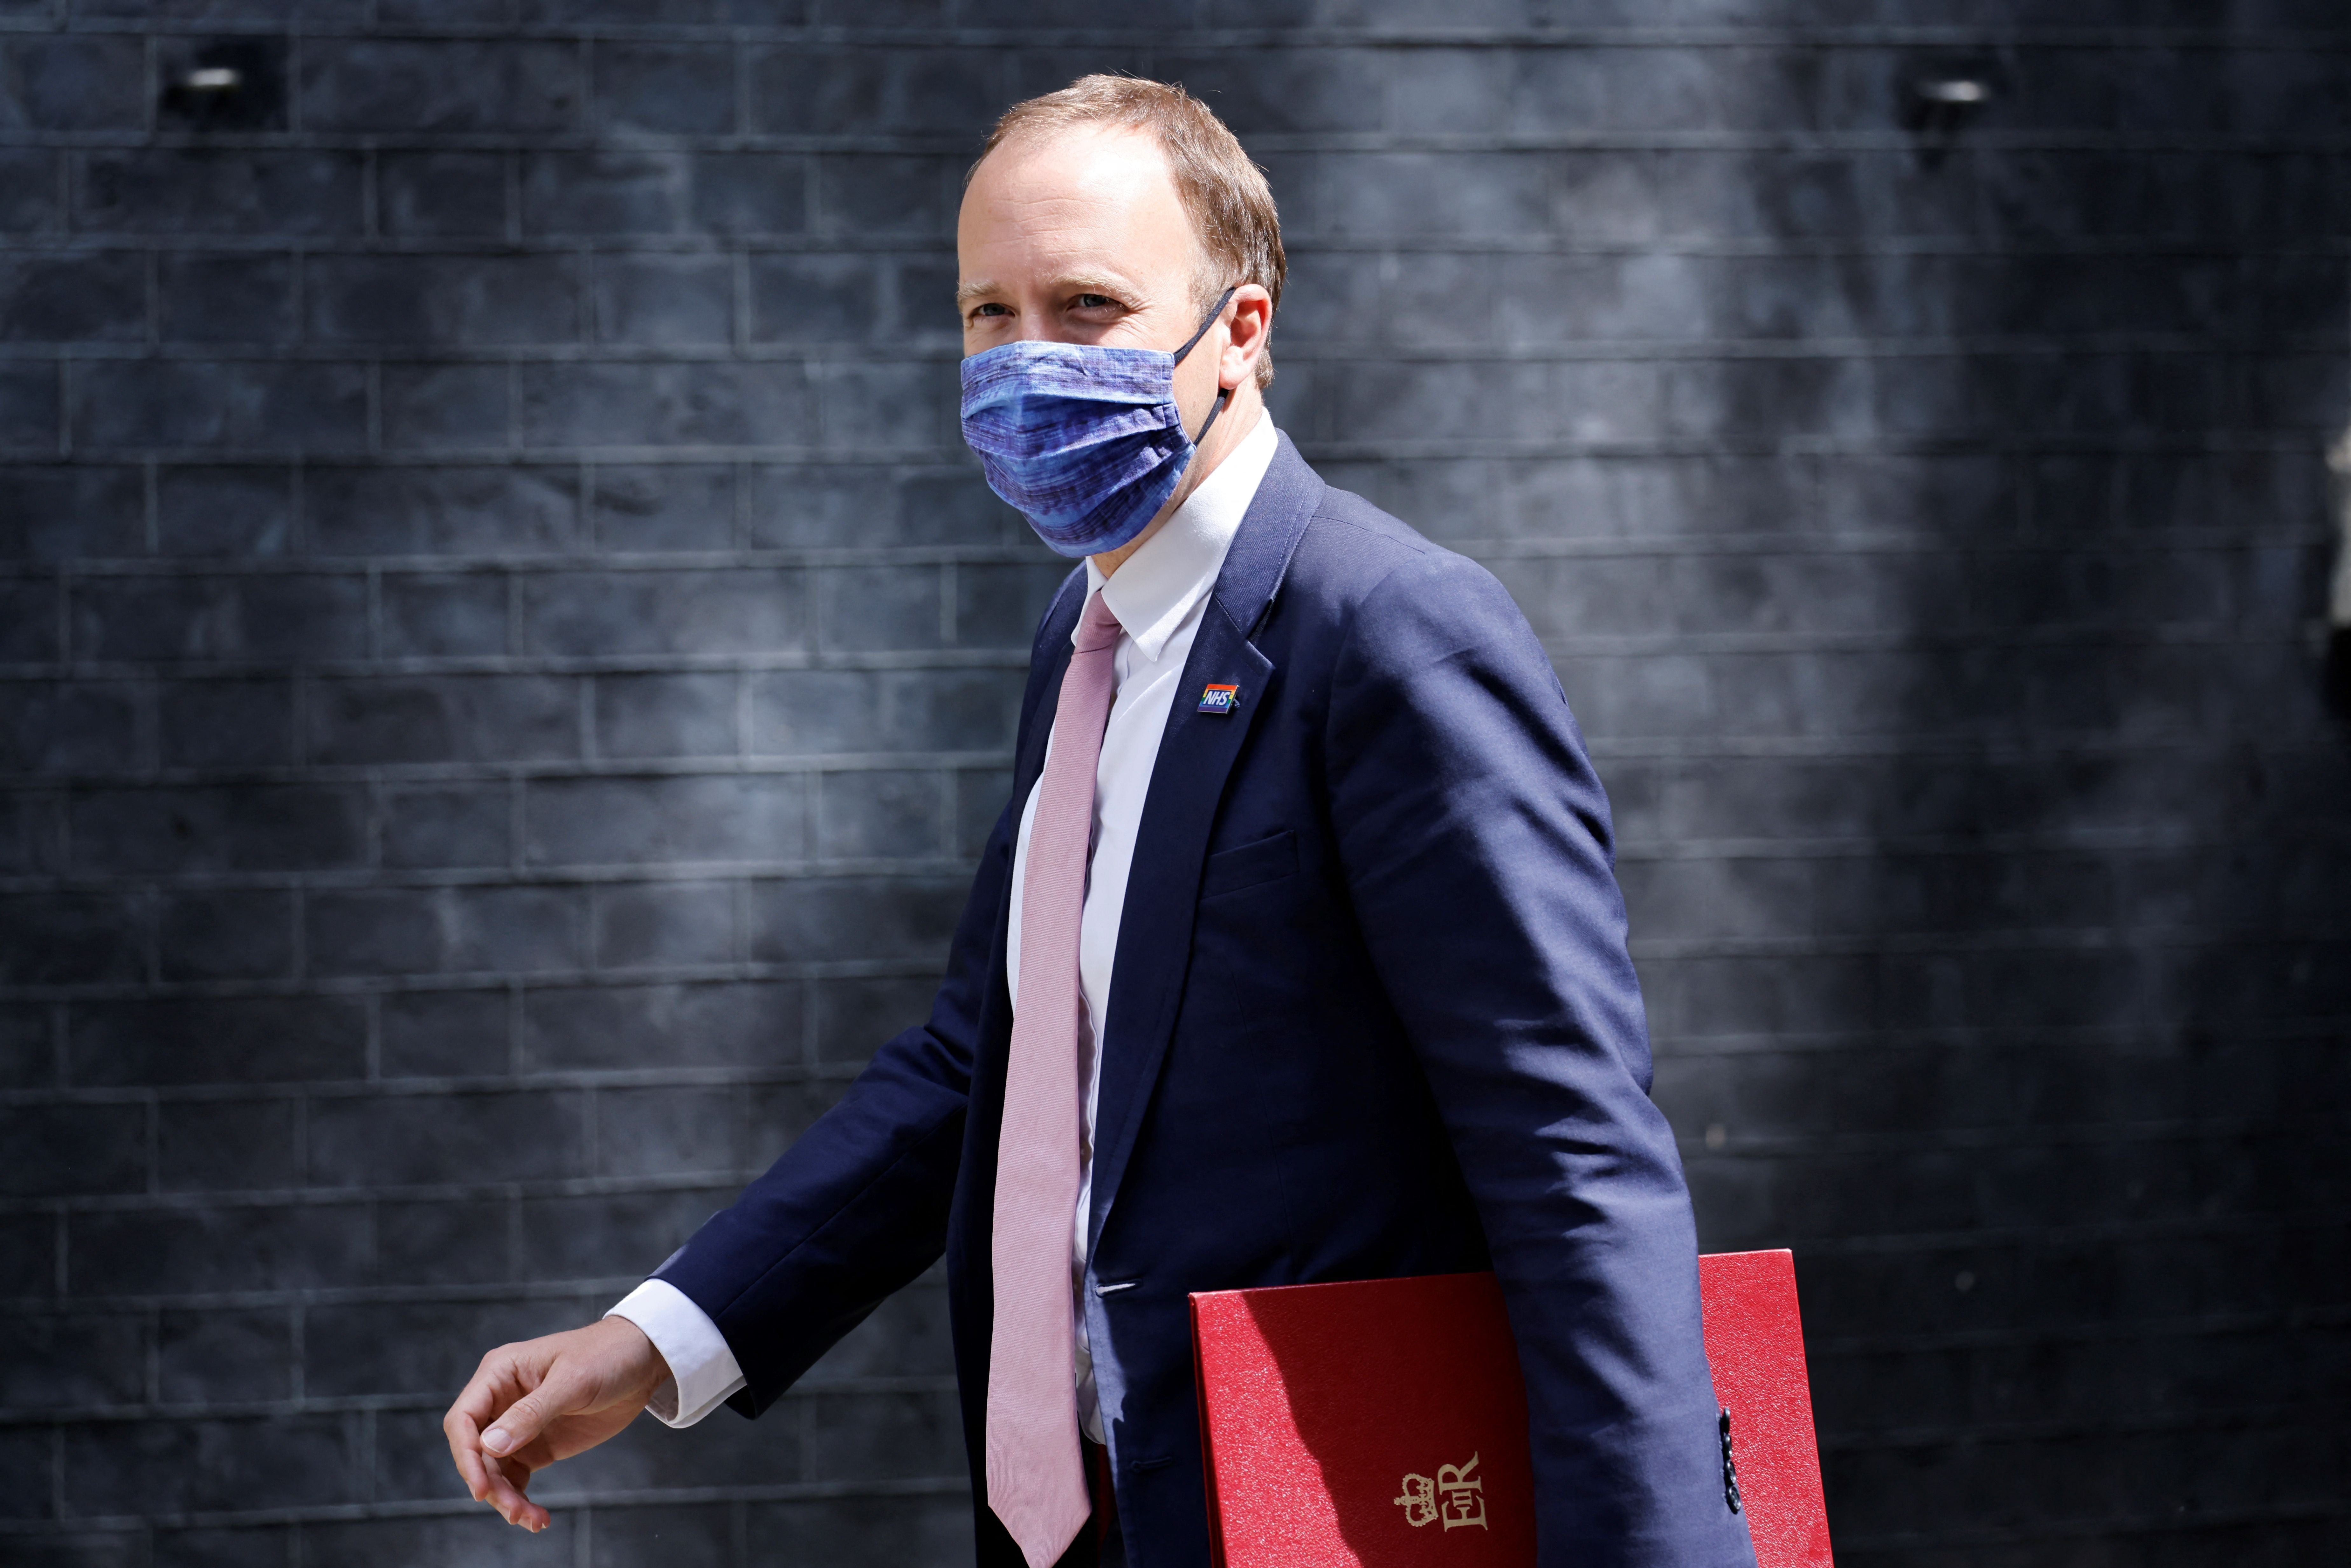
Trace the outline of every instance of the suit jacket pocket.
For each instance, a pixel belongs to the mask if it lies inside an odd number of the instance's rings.
[[[1298,870],[1296,839],[1292,831],[1283,830],[1267,838],[1211,854],[1206,861],[1200,898],[1204,900],[1291,876]]]

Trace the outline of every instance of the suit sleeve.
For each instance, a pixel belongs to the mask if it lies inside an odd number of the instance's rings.
[[[989,839],[952,946],[948,970],[927,1021],[888,1040],[841,1100],[728,1207],[712,1218],[654,1275],[682,1291],[716,1324],[740,1368],[746,1385],[727,1402],[748,1416],[758,1414],[880,1302],[929,1267],[944,1251],[950,1201],[960,1156],[980,1009],[990,985],[994,927],[1008,874],[1013,819],[1009,807]]]
[[[1417,1052],[1479,1212],[1510,1311],[1528,1391],[1543,1568],[1752,1564],[1743,1520],[1725,1505],[1712,1384],[1704,1357],[1692,1212],[1671,1130],[1646,1093],[1652,1072],[1639,986],[1628,955],[1605,800],[1554,674],[1520,612],[1493,577],[1464,558],[1432,550],[1396,569],[1359,601],[1333,666],[1327,749],[1331,810],[1344,874],[1374,963]]]

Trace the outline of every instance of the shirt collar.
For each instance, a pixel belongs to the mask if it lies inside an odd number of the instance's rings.
[[[1226,556],[1279,445],[1270,414],[1260,409],[1252,430],[1158,530],[1106,580],[1090,558],[1085,563],[1090,591],[1099,591],[1144,658],[1155,662],[1186,618],[1213,587]]]

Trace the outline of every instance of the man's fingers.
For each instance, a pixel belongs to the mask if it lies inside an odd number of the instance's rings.
[[[583,1380],[559,1362],[548,1377],[533,1393],[513,1402],[481,1436],[482,1448],[488,1453],[502,1457],[516,1454],[536,1438],[549,1423],[579,1409],[589,1391]]]
[[[497,1416],[503,1407],[512,1403],[521,1385],[515,1366],[503,1351],[486,1355],[479,1368],[444,1416],[444,1427],[454,1461],[473,1497],[478,1501],[489,1501],[492,1485],[481,1449],[482,1427]]]
[[[473,1420],[454,1407],[444,1417],[444,1431],[454,1462],[471,1496],[477,1501],[486,1501],[489,1484],[484,1459],[478,1449],[479,1435]]]
[[[494,1480],[488,1500],[509,1523],[536,1533],[546,1529],[552,1519],[546,1510],[529,1500],[525,1493],[532,1471],[521,1461],[491,1459],[486,1467]]]

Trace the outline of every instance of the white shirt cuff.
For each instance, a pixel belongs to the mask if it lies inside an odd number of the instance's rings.
[[[666,1426],[681,1428],[695,1425],[747,1383],[722,1333],[703,1311],[676,1288],[659,1279],[648,1279],[604,1315],[625,1317],[645,1333],[670,1368],[672,1376],[656,1390],[645,1408]]]

